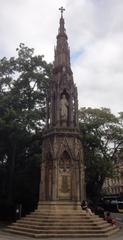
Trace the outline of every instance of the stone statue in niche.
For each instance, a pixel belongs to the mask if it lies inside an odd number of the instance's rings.
[[[61,99],[60,102],[60,116],[62,121],[67,121],[68,117],[68,102],[65,95],[63,94]]]

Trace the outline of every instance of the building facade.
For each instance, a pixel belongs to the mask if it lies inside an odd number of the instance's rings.
[[[114,171],[115,173],[113,177],[111,178],[106,178],[102,189],[104,194],[123,194],[123,164],[122,162],[118,162],[120,163],[115,164]]]

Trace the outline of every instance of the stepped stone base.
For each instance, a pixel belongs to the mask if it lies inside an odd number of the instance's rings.
[[[119,230],[116,226],[115,228],[106,222],[102,219],[95,215],[89,216],[86,212],[81,210],[80,202],[59,202],[61,201],[56,202],[39,202],[38,209],[33,212],[25,217],[18,220],[7,227],[6,231],[8,232],[26,236],[38,238],[57,238],[61,237],[66,238],[76,238],[103,237],[107,237]]]

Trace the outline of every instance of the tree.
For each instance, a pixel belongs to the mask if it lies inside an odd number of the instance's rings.
[[[86,171],[86,188],[88,197],[92,199],[100,196],[102,186],[104,181],[106,177],[111,177],[113,176],[115,157],[118,150],[122,145],[123,141],[123,126],[119,123],[119,118],[112,114],[110,110],[105,108],[97,109],[99,108],[81,108],[79,114],[80,129],[82,134],[82,139],[84,147],[84,152]]]
[[[11,59],[4,58],[0,60],[0,174],[5,177],[2,182],[3,186],[7,188],[2,190],[1,193],[3,197],[5,191],[8,198],[8,202],[13,202],[13,195],[17,201],[19,189],[23,188],[23,178],[26,182],[27,188],[25,192],[25,196],[29,191],[32,195],[31,187],[29,182],[30,176],[27,172],[33,173],[32,175],[39,171],[40,164],[41,160],[41,154],[42,130],[44,123],[45,119],[46,103],[46,94],[48,87],[49,83],[49,79],[52,78],[52,65],[47,63],[43,58],[43,56],[34,56],[34,49],[26,47],[24,44],[20,44],[19,48],[17,50],[18,56],[9,58]],[[37,181],[32,177],[33,184]]]

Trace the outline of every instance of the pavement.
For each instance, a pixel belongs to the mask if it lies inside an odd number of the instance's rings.
[[[36,238],[34,238],[26,237],[14,234],[7,233],[3,230],[5,229],[0,229],[0,240],[36,240]],[[121,230],[114,235],[106,238],[82,238],[81,240],[123,240],[123,227]],[[63,239],[63,238],[48,238],[48,240],[63,240]],[[74,237],[73,240],[80,240],[80,238],[79,239],[77,238],[75,239]],[[71,238],[67,238],[66,240],[71,240]],[[46,237],[45,239],[39,238],[42,240],[46,240]],[[65,240],[65,239],[64,237],[64,240]]]
[[[123,213],[111,213],[111,215],[116,219],[116,223],[117,222],[123,226]]]

